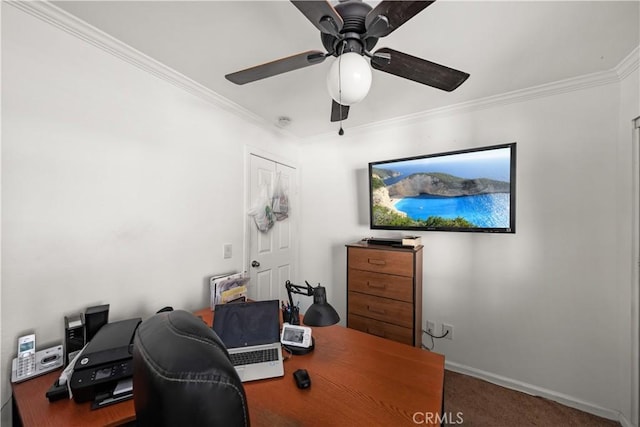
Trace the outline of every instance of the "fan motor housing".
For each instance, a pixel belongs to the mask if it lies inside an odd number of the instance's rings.
[[[372,9],[370,5],[359,0],[344,0],[335,6],[335,10],[343,18],[343,26],[338,37],[325,33],[321,33],[321,40],[326,50],[331,54],[336,57],[343,53],[352,52],[363,53],[363,49],[367,51],[371,51],[378,41],[378,37],[369,37],[363,38],[366,32],[365,20],[368,14]],[[344,46],[339,45],[344,41],[346,42]]]

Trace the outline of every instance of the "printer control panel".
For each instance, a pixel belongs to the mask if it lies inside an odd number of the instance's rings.
[[[132,375],[131,361],[125,361],[109,367],[105,367],[94,370],[91,374],[90,379],[92,381],[97,381],[105,379],[120,378]]]
[[[133,359],[127,360],[122,360],[108,364],[104,364],[94,369],[79,370],[75,370],[71,379],[71,385],[74,399],[77,403],[92,400],[98,395],[106,391],[111,391],[118,381],[133,376]]]

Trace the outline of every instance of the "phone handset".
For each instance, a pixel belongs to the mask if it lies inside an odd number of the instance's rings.
[[[32,375],[36,370],[36,353],[35,334],[32,334],[23,336],[18,339],[18,351],[16,375],[18,379],[20,379]]]

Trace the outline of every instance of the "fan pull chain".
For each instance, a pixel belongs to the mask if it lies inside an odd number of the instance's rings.
[[[341,95],[342,95],[341,83],[342,81],[341,66],[342,54],[343,56],[345,46],[345,42],[343,41],[340,55],[338,59],[338,78],[339,100],[339,105],[340,123],[340,127],[338,133],[339,137],[340,136],[344,135],[344,131],[342,125],[342,120],[343,122],[342,115],[342,99]]]

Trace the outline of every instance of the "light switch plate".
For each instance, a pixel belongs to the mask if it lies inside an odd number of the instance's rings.
[[[232,257],[232,245],[230,244],[224,244],[223,251],[224,260],[225,259],[233,258]]]

